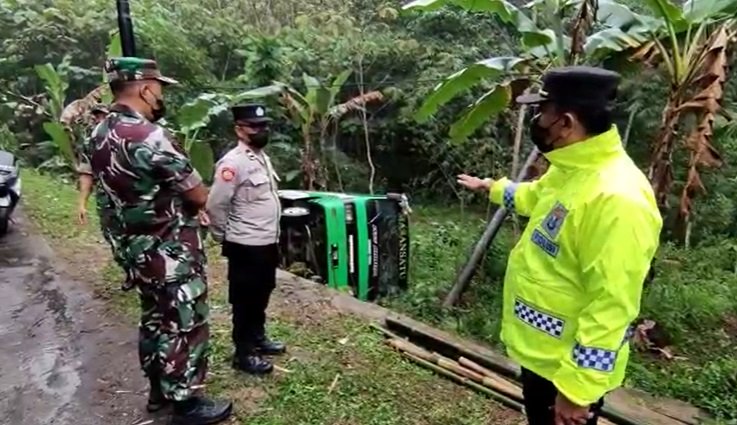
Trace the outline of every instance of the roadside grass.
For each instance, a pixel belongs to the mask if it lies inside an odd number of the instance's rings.
[[[304,305],[275,293],[269,327],[271,335],[289,343],[289,354],[275,359],[279,369],[270,377],[260,378],[234,373],[229,366],[231,353],[229,311],[225,296],[224,270],[215,248],[210,246],[210,274],[212,321],[212,350],[209,392],[235,399],[237,422],[258,425],[329,424],[340,425],[403,425],[407,424],[450,425],[519,424],[520,416],[476,393],[454,384],[408,362],[385,346],[382,338],[366,324],[352,317],[340,314],[323,305]],[[23,170],[24,194],[23,209],[50,243],[72,276],[90,283],[96,295],[106,300],[111,307],[134,326],[137,320],[138,309],[136,295],[118,290],[123,275],[111,259],[109,249],[100,235],[93,205],[89,207],[90,224],[83,228],[75,224],[76,191],[72,183],[31,170]]]

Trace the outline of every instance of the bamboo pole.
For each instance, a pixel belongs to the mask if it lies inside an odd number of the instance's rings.
[[[467,262],[459,274],[451,290],[446,297],[443,303],[443,307],[447,308],[455,305],[473,277],[479,264],[486,253],[491,243],[501,227],[504,220],[509,213],[507,209],[502,207],[497,210],[485,229],[475,246],[473,251]],[[526,180],[538,155],[538,150],[534,149],[529,155],[521,171],[517,177],[517,182]]]
[[[492,390],[443,368],[412,354],[405,352],[402,354],[416,363],[439,374],[487,395],[505,405],[519,411],[523,411],[523,407],[522,404]]]
[[[475,371],[483,376],[483,381],[484,385],[493,387],[503,392],[508,395],[520,400],[523,399],[522,389],[517,385],[503,378],[497,374],[462,356],[459,360],[459,364],[467,368]]]

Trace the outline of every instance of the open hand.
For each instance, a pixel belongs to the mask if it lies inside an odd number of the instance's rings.
[[[579,406],[573,403],[560,393],[558,393],[554,407],[555,411],[555,425],[585,425],[588,420],[593,416],[589,406]]]
[[[457,183],[462,186],[473,191],[484,192],[489,192],[493,179],[481,179],[477,177],[471,176],[464,174],[462,174],[457,177]]]
[[[87,213],[85,206],[80,206],[78,207],[77,216],[78,224],[81,225],[86,225],[88,220]]]

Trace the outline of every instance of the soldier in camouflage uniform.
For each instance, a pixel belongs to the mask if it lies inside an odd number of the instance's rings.
[[[106,106],[98,104],[93,107],[91,111],[94,127],[90,135],[77,148],[77,172],[79,176],[78,219],[79,224],[86,225],[87,221],[87,204],[93,189],[95,193],[96,212],[98,216],[101,233],[111,249],[113,257],[117,264],[128,273],[120,256],[121,250],[118,249],[121,231],[113,219],[114,207],[110,198],[94,178],[90,161],[93,149],[92,142],[99,128],[98,124],[105,120],[109,112]],[[130,280],[126,278],[121,289],[127,290],[131,289]]]
[[[207,199],[207,192],[198,173],[171,134],[154,123],[165,114],[161,87],[177,82],[161,75],[154,61],[136,58],[125,57],[110,60],[106,67],[115,102],[107,118],[96,129],[91,141],[92,150],[91,161],[93,175],[112,206],[110,220],[116,240],[115,251],[127,273],[128,286],[136,287],[140,295],[142,313],[140,327],[139,354],[142,367],[151,384],[148,410],[158,410],[174,402],[173,425],[214,424],[227,419],[231,415],[232,403],[208,400],[200,395],[207,371],[209,347],[206,259],[200,232],[198,216]]]
[[[100,223],[101,230],[106,241],[112,245],[111,240],[111,236],[108,230],[111,223],[107,219],[106,212],[110,212],[109,203],[104,192],[94,182],[90,161],[91,151],[91,140],[94,135],[94,131],[98,124],[104,120],[109,112],[104,105],[98,104],[91,109],[93,127],[91,132],[80,144],[76,145],[77,168],[77,172],[79,176],[79,184],[78,211],[77,215],[79,224],[84,225],[87,223],[87,204],[94,187],[96,197],[96,208]]]

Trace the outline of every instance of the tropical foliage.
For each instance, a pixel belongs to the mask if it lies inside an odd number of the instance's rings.
[[[646,290],[642,313],[665,327],[671,333],[673,350],[689,359],[667,361],[646,353],[636,356],[631,381],[653,392],[684,398],[725,417],[735,417],[737,399],[727,391],[737,370],[733,357],[737,339],[732,326],[737,306],[733,282],[736,256],[732,239],[737,233],[737,127],[733,122],[737,85],[727,68],[734,65],[735,0],[597,0],[415,0],[403,7],[386,0],[273,0],[268,2],[207,0],[140,0],[131,3],[139,55],[156,59],[163,70],[183,83],[164,92],[169,112],[165,124],[176,134],[203,176],[211,176],[214,162],[235,142],[228,107],[257,99],[265,103],[274,119],[270,153],[286,187],[370,192],[405,191],[417,207],[412,233],[413,290],[394,303],[396,307],[495,344],[498,329],[499,279],[514,236],[506,231],[494,245],[478,280],[458,311],[441,311],[438,305],[484,222],[484,202],[456,187],[455,175],[462,172],[488,176],[503,176],[531,146],[525,142],[526,113],[510,102],[517,94],[539,87],[541,75],[549,68],[566,64],[601,65],[621,71],[623,78],[615,115],[628,151],[653,180],[667,223],[656,268],[662,271]],[[26,165],[71,177],[74,150],[89,130],[88,110],[94,103],[111,101],[101,68],[105,58],[121,54],[113,3],[106,0],[0,0],[0,147],[16,151]],[[704,364],[709,373],[692,372]],[[691,249],[679,247],[686,240]]]

